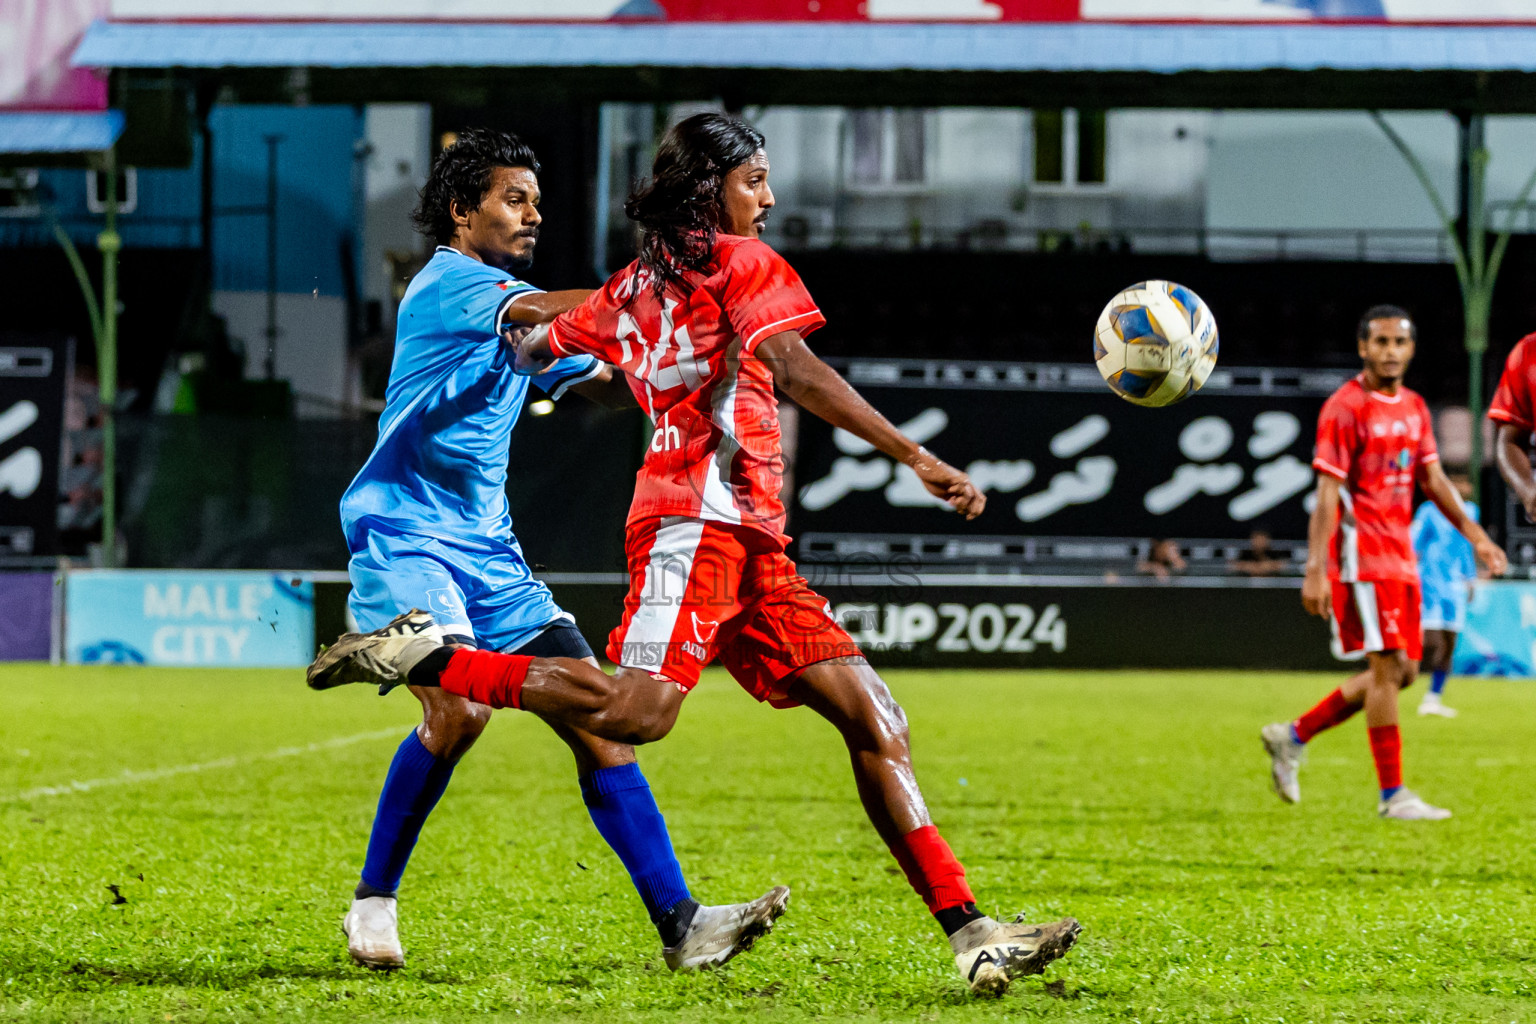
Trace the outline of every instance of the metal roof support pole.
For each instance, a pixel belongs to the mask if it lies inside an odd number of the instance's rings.
[[[106,180],[106,194],[103,231],[97,236],[103,274],[100,333],[97,356],[100,400],[102,419],[102,566],[115,569],[117,560],[116,505],[116,455],[115,410],[117,396],[118,254],[121,248],[121,239],[116,229],[118,206],[117,169],[114,149],[110,148],[101,155],[101,167]]]

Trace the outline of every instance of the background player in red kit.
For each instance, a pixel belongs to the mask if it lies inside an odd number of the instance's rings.
[[[1357,333],[1364,371],[1329,397],[1320,415],[1313,466],[1318,472],[1317,502],[1310,521],[1308,559],[1302,597],[1307,612],[1332,619],[1339,654],[1365,654],[1369,666],[1295,721],[1268,725],[1262,731],[1276,791],[1287,803],[1299,801],[1298,771],[1307,741],[1365,708],[1369,738],[1381,792],[1378,815],[1401,820],[1440,820],[1452,813],[1430,805],[1402,785],[1397,693],[1413,683],[1421,654],[1420,599],[1410,529],[1415,481],[1474,547],[1478,558],[1495,576],[1506,568],[1505,555],[1468,514],[1440,464],[1428,409],[1421,397],[1401,384],[1416,343],[1416,329],[1406,312],[1395,306],[1377,306],[1365,312]],[[1349,515],[1340,520],[1341,499]]]
[[[1533,387],[1536,383],[1536,333],[1521,339],[1510,352],[1487,416],[1497,424],[1496,459],[1502,476],[1532,521],[1536,521],[1536,478],[1531,463],[1536,414],[1533,410]]]

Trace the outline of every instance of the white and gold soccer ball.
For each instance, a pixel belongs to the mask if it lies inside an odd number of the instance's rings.
[[[1166,406],[1182,400],[1202,387],[1215,366],[1219,348],[1218,328],[1209,307],[1192,291],[1173,282],[1156,280],[1139,283],[1117,294],[1103,310],[1096,325],[1094,353],[1097,367],[1111,389],[1130,402],[1144,406]]]

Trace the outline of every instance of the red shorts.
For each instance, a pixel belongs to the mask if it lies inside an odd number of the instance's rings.
[[[774,539],[749,528],[675,515],[632,522],[625,532],[630,581],[621,624],[611,632],[606,655],[619,666],[642,669],[671,680],[686,692],[696,685],[703,667],[717,656],[739,684],[756,698],[782,708],[796,705],[786,697],[789,683],[800,668],[832,658],[862,656],[859,648],[831,616],[828,601],[813,591]]]
[[[1336,654],[1342,657],[1385,651],[1402,650],[1410,660],[1420,660],[1422,653],[1422,632],[1420,624],[1420,591],[1417,582],[1385,581],[1346,583],[1335,580],[1332,584],[1332,621]]]

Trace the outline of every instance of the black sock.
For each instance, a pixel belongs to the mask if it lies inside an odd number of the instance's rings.
[[[700,906],[698,902],[690,897],[679,901],[653,921],[666,948],[676,947],[682,940],[693,918]]]
[[[948,937],[967,925],[986,916],[979,911],[974,903],[966,903],[959,906],[946,908],[935,913],[934,916]]]
[[[422,658],[408,673],[408,681],[411,685],[431,687],[440,685],[440,676],[447,666],[449,660],[458,648],[451,646],[442,646],[432,651]]]
[[[394,898],[398,895],[396,891],[389,891],[378,889],[366,883],[360,881],[355,890],[355,899],[364,899],[374,897],[383,897]]]

